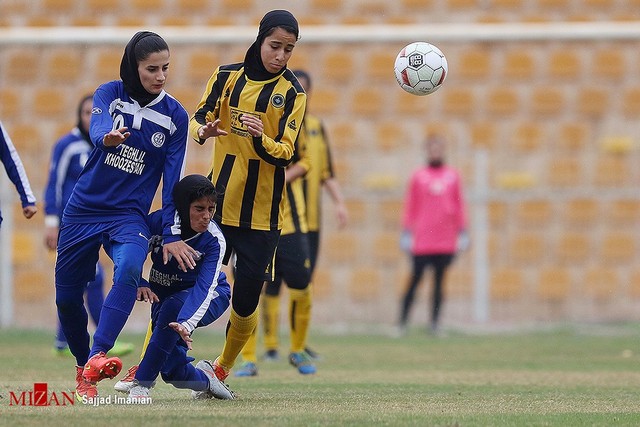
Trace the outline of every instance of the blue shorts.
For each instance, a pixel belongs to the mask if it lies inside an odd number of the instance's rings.
[[[55,280],[56,284],[68,285],[82,282],[84,284],[95,279],[96,265],[99,258],[100,247],[104,246],[107,253],[114,262],[114,282],[119,282],[115,277],[119,274],[136,275],[135,271],[118,271],[118,266],[134,259],[137,265],[140,257],[144,254],[139,266],[138,281],[140,276],[148,248],[148,240],[150,233],[147,223],[143,218],[133,218],[125,222],[121,220],[90,224],[84,223],[62,223],[59,233],[55,274]],[[136,255],[129,258],[129,253]]]

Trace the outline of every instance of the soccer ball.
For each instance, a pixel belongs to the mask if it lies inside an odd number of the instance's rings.
[[[396,58],[394,66],[395,75],[400,87],[409,93],[421,96],[430,94],[439,89],[446,77],[448,70],[448,66],[446,58],[439,48],[429,43],[423,42],[414,42],[404,47],[399,53]]]

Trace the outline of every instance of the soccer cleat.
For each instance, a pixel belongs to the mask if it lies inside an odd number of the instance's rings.
[[[98,391],[95,383],[91,383],[83,378],[83,367],[79,366],[76,366],[77,371],[76,376],[76,383],[75,398],[81,403],[85,397],[89,399],[94,398],[98,396]]]
[[[90,358],[85,365],[82,375],[84,379],[90,382],[95,383],[106,378],[113,378],[118,375],[122,368],[122,363],[120,359],[116,357],[106,357],[105,352],[100,352]]]
[[[280,359],[279,355],[278,350],[274,349],[271,349],[266,351],[262,358],[265,361],[276,361]]]
[[[201,399],[214,398],[224,400],[231,400],[235,399],[235,393],[229,389],[229,388],[218,376],[218,370],[222,370],[222,368],[213,364],[207,360],[202,360],[197,363],[195,367],[203,372],[209,380],[209,385],[208,390],[200,391],[192,391],[192,398],[197,399]]]
[[[124,356],[132,352],[136,348],[132,343],[123,343],[116,341],[112,349],[107,352],[107,356],[112,356],[119,357]]]
[[[146,399],[150,398],[150,389],[139,384],[138,384],[137,380],[133,380],[133,385],[129,391],[129,398],[136,399]]]
[[[321,359],[321,358],[320,354],[313,350],[309,347],[307,345],[304,350],[307,355],[308,355],[310,359],[315,360],[317,361]]]
[[[257,376],[258,374],[258,369],[256,364],[252,362],[247,361],[242,364],[239,369],[237,369],[234,375],[237,377],[246,377]]]
[[[310,359],[306,352],[300,352],[290,353],[289,358],[290,364],[297,368],[299,373],[304,375],[309,374],[316,374],[316,367]]]
[[[114,390],[124,393],[128,393],[134,385],[135,377],[136,373],[138,369],[138,365],[134,365],[128,370],[126,375],[114,385]],[[154,387],[157,381],[153,381],[150,388]]]

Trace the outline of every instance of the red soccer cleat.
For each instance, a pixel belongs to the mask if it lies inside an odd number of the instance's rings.
[[[98,392],[97,388],[95,384],[88,381],[83,378],[83,367],[79,366],[76,366],[77,371],[76,378],[76,385],[75,396],[78,401],[82,401],[84,397],[91,399],[98,396]]]
[[[122,368],[122,361],[117,357],[106,357],[105,352],[101,352],[96,354],[89,359],[85,365],[82,374],[83,378],[91,383],[95,383],[106,378],[113,378],[118,375]]]

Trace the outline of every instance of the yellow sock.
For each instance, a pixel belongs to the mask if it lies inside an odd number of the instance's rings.
[[[264,294],[262,296],[263,312],[263,317],[264,343],[266,350],[277,350],[279,346],[279,315],[280,301],[279,296],[275,296]]]
[[[141,362],[144,357],[145,353],[151,338],[152,334],[152,321],[150,320],[148,324],[148,326],[145,338],[143,344],[140,357]]]
[[[231,369],[234,365],[238,355],[250,337],[257,325],[258,317],[258,310],[246,317],[240,317],[232,308],[230,315],[229,322],[224,347],[221,355],[217,360],[219,364],[227,371]]]
[[[311,293],[309,287],[302,290],[293,289],[289,289],[289,302],[291,321],[291,352],[301,352],[305,349],[308,330],[311,317]]]
[[[243,361],[248,362],[257,363],[257,336],[258,326],[256,326],[253,331],[249,338],[242,349],[240,353],[242,357]]]

